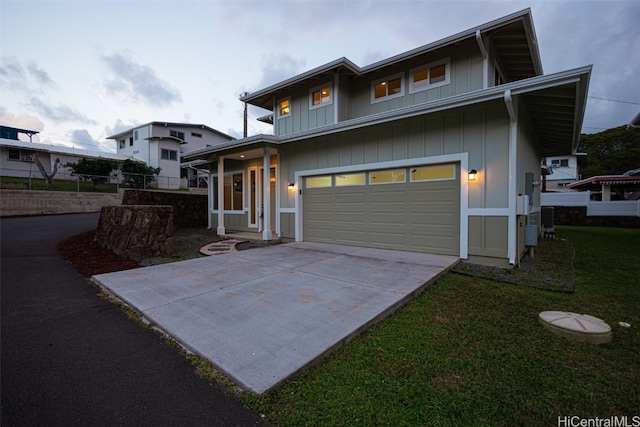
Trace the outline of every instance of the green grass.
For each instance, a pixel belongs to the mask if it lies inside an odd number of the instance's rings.
[[[471,426],[555,426],[559,415],[578,415],[582,418],[640,414],[640,230],[604,228],[558,227],[559,242],[570,241],[575,249],[574,269],[575,293],[566,294],[448,273],[413,301],[390,317],[345,345],[322,362],[263,395],[241,394],[243,401],[280,426],[414,426],[423,425],[446,426],[458,425]],[[596,345],[574,342],[552,334],[537,323],[537,313],[546,310],[563,310],[590,314],[603,319],[612,326],[614,338],[612,344]],[[633,326],[627,329],[618,326],[621,320]],[[563,269],[570,265],[559,259]]]
[[[76,181],[66,180],[52,180],[53,187],[49,189],[46,188],[45,180],[41,178],[31,178],[31,190],[48,191],[78,192],[78,184]],[[108,183],[92,185],[93,183],[85,181],[80,181],[79,186],[79,192],[117,193],[117,185]],[[25,178],[7,177],[0,177],[0,182],[7,183],[17,183],[26,184],[25,189],[28,189],[29,179]]]

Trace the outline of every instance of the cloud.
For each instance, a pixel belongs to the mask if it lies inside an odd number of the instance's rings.
[[[303,71],[306,65],[306,61],[303,59],[297,59],[287,54],[282,53],[278,54],[272,54],[264,55],[261,60],[262,75],[261,79],[257,84],[257,88],[264,88],[297,75]]]
[[[42,115],[58,123],[77,122],[92,124],[97,124],[97,122],[88,118],[87,116],[65,105],[55,106],[47,104],[38,98],[30,98],[29,106]]]
[[[37,92],[41,93],[44,88],[51,88],[56,86],[54,82],[46,71],[37,64],[32,61],[24,66],[21,61],[14,57],[2,57],[2,66],[0,66],[0,84],[12,90],[21,91]]]
[[[101,56],[102,60],[113,74],[113,78],[105,83],[105,87],[108,91],[118,94],[136,101],[141,101],[152,106],[167,106],[176,102],[182,102],[182,97],[179,91],[168,83],[157,77],[155,71],[148,66],[139,64],[132,59],[130,52],[117,52],[110,55],[105,55]]]

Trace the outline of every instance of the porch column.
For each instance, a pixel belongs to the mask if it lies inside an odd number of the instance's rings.
[[[611,199],[611,186],[603,183],[602,186],[602,201],[610,201]]]
[[[218,186],[217,190],[218,208],[218,213],[217,217],[218,221],[217,232],[218,235],[225,235],[224,218],[224,158],[219,156],[217,169],[218,173]]]
[[[263,150],[263,189],[262,193],[263,197],[263,207],[262,211],[263,221],[263,230],[262,232],[263,240],[272,240],[272,232],[270,228],[270,174],[270,148],[266,147]]]

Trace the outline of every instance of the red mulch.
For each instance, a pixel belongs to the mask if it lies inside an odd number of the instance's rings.
[[[91,231],[76,235],[64,242],[59,246],[59,250],[66,260],[84,277],[90,277],[94,275],[136,268],[141,267],[138,263],[127,258],[122,257],[103,247],[94,241],[95,231]]]

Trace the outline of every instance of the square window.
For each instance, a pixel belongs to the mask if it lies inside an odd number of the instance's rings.
[[[435,67],[430,68],[429,72],[430,76],[430,81],[428,83],[433,84],[445,81],[445,73],[446,69],[445,64],[442,64]]]
[[[8,159],[11,160],[20,160],[20,150],[18,149],[9,149],[8,152]]]
[[[176,161],[177,159],[177,150],[161,149],[161,159],[166,160],[172,160]]]
[[[282,117],[289,115],[291,113],[290,106],[290,102],[291,104],[290,98],[286,98],[288,99],[281,100],[279,103],[279,116]]]
[[[330,86],[325,86],[315,90],[312,89],[312,105],[314,106],[323,104],[327,104],[331,102],[331,90]]]
[[[176,130],[170,130],[170,136],[183,140],[185,139],[185,135],[184,132],[174,131]]]
[[[429,71],[427,69],[419,70],[413,74],[413,88],[418,87],[425,86],[428,82],[428,72]]]
[[[377,102],[392,98],[399,97],[404,95],[404,74],[400,74],[372,83],[372,102]]]

